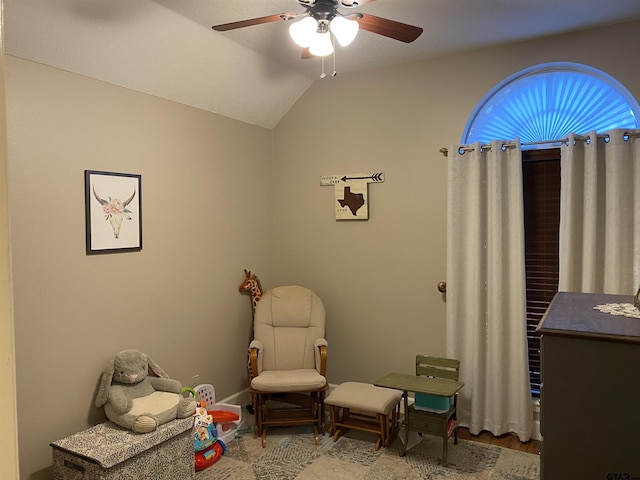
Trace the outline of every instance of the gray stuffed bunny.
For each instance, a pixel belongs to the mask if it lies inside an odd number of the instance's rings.
[[[121,426],[139,433],[147,433],[155,430],[157,426],[177,418],[185,418],[194,414],[196,405],[195,399],[184,398],[181,394],[181,385],[179,381],[172,379],[147,355],[137,350],[125,350],[118,353],[111,359],[103,372],[101,384],[95,400],[96,407],[104,406],[104,410],[108,419]],[[153,372],[156,376],[149,375],[149,369]]]

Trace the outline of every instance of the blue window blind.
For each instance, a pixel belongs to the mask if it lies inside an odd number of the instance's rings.
[[[594,68],[578,64],[561,62],[538,65],[521,71],[507,78],[493,88],[476,107],[470,116],[464,130],[461,142],[467,144],[476,142],[487,143],[494,139],[512,140],[519,138],[522,143],[543,143],[564,138],[570,133],[584,134],[594,130],[599,133],[616,128],[639,128],[640,108],[635,99],[624,86],[612,77]]]

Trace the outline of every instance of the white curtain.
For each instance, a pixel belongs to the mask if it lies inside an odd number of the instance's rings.
[[[594,132],[586,136],[569,135],[569,140],[561,147],[561,206],[559,290],[594,293],[636,294],[640,280],[640,130],[613,130],[604,135],[598,135]]]
[[[480,144],[463,147],[457,145],[450,148],[448,155],[448,217],[446,355],[461,360],[460,379],[465,383],[458,401],[458,417],[460,424],[468,427],[474,435],[485,429],[496,435],[514,431],[523,442],[530,438],[533,426],[533,412],[529,381],[526,329],[526,305],[524,255],[523,185],[520,145],[502,149],[502,142],[493,141],[490,149],[482,149]]]

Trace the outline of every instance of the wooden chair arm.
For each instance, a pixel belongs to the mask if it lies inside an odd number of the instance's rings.
[[[257,376],[259,372],[258,371],[258,349],[256,348],[251,348],[249,351],[249,359],[251,380]]]
[[[326,377],[327,359],[327,346],[325,345],[320,345],[319,347],[318,345],[320,356],[320,368],[319,372],[321,375]]]

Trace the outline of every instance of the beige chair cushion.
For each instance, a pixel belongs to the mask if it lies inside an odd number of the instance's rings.
[[[326,385],[326,378],[318,373],[315,369],[299,369],[295,370],[276,370],[264,371],[251,381],[251,387],[255,390],[261,392],[299,392],[312,391],[320,389]]]
[[[399,390],[379,387],[369,384],[354,382],[346,382],[341,384],[333,390],[325,400],[325,404],[351,409],[364,412],[381,414],[385,415],[389,414],[402,398],[403,392]]]
[[[271,289],[265,292],[256,307],[254,319],[254,339],[261,344],[260,360],[259,371],[282,370],[318,369],[316,362],[318,341],[326,343],[324,339],[325,329],[325,309],[322,302],[312,290],[299,286],[283,286]]]

